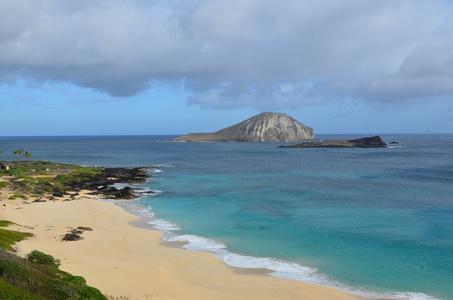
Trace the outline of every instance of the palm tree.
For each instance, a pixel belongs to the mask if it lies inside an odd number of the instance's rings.
[[[27,158],[30,163],[30,158],[33,156],[27,151],[28,152],[24,152],[26,153],[24,154]]]
[[[20,150],[15,150],[13,153],[16,155],[21,155],[23,153],[24,149],[18,149]]]

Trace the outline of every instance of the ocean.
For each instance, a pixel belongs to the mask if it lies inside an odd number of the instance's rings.
[[[387,142],[399,142],[385,149],[282,149],[277,146],[289,143],[182,143],[168,142],[173,136],[28,137],[0,137],[0,160],[18,160],[12,151],[23,148],[32,155],[32,159],[87,165],[130,167],[147,167],[156,166],[149,181],[136,187],[156,191],[154,195],[144,197],[126,204],[131,212],[149,218],[149,226],[165,232],[164,240],[187,243],[184,247],[191,250],[211,252],[230,266],[253,268],[269,268],[271,276],[295,279],[334,287],[367,297],[390,297],[402,299],[453,299],[453,134],[438,135],[380,135]],[[363,137],[356,135],[316,135],[320,139],[347,139]]]

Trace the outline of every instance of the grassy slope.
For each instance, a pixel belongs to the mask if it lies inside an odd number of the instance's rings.
[[[66,272],[59,270],[57,266],[42,264],[19,257],[5,249],[12,249],[14,243],[31,235],[32,234],[18,232],[10,230],[4,228],[0,228],[0,299],[107,299],[99,290],[86,285],[85,278],[78,276],[74,276]],[[5,227],[14,223],[2,220],[0,220],[0,227]]]
[[[0,249],[4,249],[10,251],[15,251],[12,247],[15,243],[29,237],[33,236],[33,234],[29,233],[20,232],[9,230],[2,228],[0,228]],[[0,220],[0,227],[6,227],[13,224],[15,223],[3,220]]]

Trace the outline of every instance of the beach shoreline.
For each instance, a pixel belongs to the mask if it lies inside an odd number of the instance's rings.
[[[336,289],[298,281],[267,276],[265,270],[255,270],[231,268],[209,253],[191,251],[178,247],[170,247],[161,241],[162,232],[137,225],[142,218],[134,215],[113,201],[96,200],[96,196],[80,193],[77,199],[69,201],[51,201],[31,203],[19,200],[8,200],[8,192],[3,192],[1,200],[1,218],[21,225],[13,229],[34,233],[34,237],[16,244],[17,255],[24,256],[34,250],[39,250],[60,259],[62,263],[60,268],[75,275],[83,276],[88,284],[100,289],[102,293],[115,296],[123,296],[132,299],[345,299],[364,299]],[[62,236],[78,226],[90,227],[94,230],[82,233],[83,240],[65,242],[61,240]]]

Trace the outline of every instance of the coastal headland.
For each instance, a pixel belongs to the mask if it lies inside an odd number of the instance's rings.
[[[96,184],[108,184],[104,180],[91,184],[83,184],[76,190],[64,190],[62,198],[44,190],[38,197],[32,197],[36,190],[18,192],[13,185],[16,179],[2,175],[0,181],[5,183],[0,190],[0,218],[18,224],[11,227],[16,231],[34,233],[33,237],[25,239],[14,246],[18,255],[24,257],[33,250],[39,250],[61,260],[61,269],[75,275],[83,276],[89,285],[97,288],[105,294],[120,298],[113,299],[292,299],[337,299],[344,300],[361,298],[336,289],[298,281],[275,278],[257,271],[243,272],[236,272],[209,253],[195,252],[180,248],[163,246],[160,232],[149,228],[146,220],[130,214],[118,204],[125,203],[113,200],[101,201],[96,200],[106,195],[94,191]],[[83,239],[75,241],[62,241],[66,233],[78,228],[91,228],[82,233]],[[137,179],[142,180],[148,175],[141,171],[124,182],[132,182]],[[41,175],[55,179],[58,175],[62,175],[62,169],[54,172],[48,167],[50,173]],[[115,183],[120,183],[119,176],[114,176],[110,173],[106,179]],[[67,172],[67,179],[74,172]],[[107,198],[115,198],[107,194]]]

